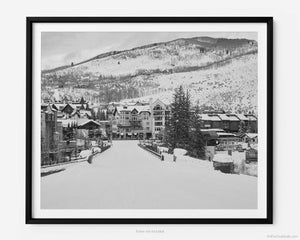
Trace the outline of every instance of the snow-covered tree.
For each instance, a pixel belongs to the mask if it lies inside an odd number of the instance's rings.
[[[185,94],[182,85],[176,89],[173,97],[173,101],[171,105],[171,115],[166,125],[165,133],[166,135],[165,140],[166,142],[172,150],[177,147],[186,149],[188,148],[189,140],[190,116],[190,103],[189,94]]]

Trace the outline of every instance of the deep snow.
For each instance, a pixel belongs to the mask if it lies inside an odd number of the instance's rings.
[[[111,148],[95,157],[92,164],[84,162],[64,166],[64,171],[41,178],[41,207],[45,209],[250,209],[257,208],[257,178],[243,175],[225,174],[214,170],[210,162],[196,160],[190,161],[186,159],[182,161],[162,161],[150,153],[137,146],[138,141],[114,141]]]

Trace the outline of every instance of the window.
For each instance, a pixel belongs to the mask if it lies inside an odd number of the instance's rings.
[[[156,105],[153,109],[154,110],[162,110],[162,107],[160,105]]]

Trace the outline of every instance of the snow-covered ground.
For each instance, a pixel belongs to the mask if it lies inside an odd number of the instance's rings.
[[[95,157],[92,164],[84,162],[63,166],[66,170],[41,178],[41,206],[45,209],[165,209],[250,209],[257,208],[257,178],[243,175],[225,174],[218,171],[214,171],[210,163],[205,161],[190,161],[186,160],[174,162],[170,161],[162,161],[150,153],[137,146],[137,141],[114,141],[111,148]]]

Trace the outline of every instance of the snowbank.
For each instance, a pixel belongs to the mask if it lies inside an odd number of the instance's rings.
[[[245,160],[246,158],[245,152],[236,152],[236,151],[232,153],[232,154],[234,165],[234,173],[241,174],[243,174],[253,176],[257,176],[257,162],[254,162],[247,164]]]
[[[93,147],[92,149],[92,153],[100,153],[101,152],[101,148],[99,147]]]
[[[215,162],[224,163],[233,163],[233,159],[232,156],[225,154],[215,154],[214,157],[213,161]]]
[[[84,158],[85,157],[86,157],[92,154],[92,151],[90,150],[84,150],[80,152],[79,156]]]
[[[187,154],[187,150],[179,148],[175,148],[173,152],[174,152],[174,156],[179,157],[179,156],[183,156]]]

